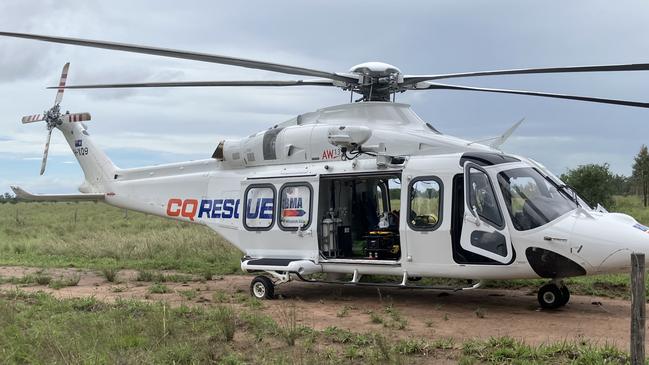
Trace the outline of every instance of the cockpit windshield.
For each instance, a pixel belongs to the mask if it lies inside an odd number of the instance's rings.
[[[514,226],[519,231],[529,230],[541,226],[550,222],[564,214],[577,208],[577,203],[557,185],[534,168],[517,168],[503,171],[498,174],[498,182]]]

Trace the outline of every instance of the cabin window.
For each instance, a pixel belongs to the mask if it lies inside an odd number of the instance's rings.
[[[469,170],[468,192],[470,209],[482,219],[483,219],[497,228],[504,228],[504,221],[498,205],[495,193],[488,176],[484,171],[471,167]]]
[[[246,229],[251,230],[267,230],[271,228],[274,222],[275,205],[275,188],[271,185],[265,184],[263,185],[252,185],[248,187],[245,193],[244,206],[244,216],[243,222]]]
[[[423,177],[415,179],[411,182],[409,192],[408,223],[411,228],[415,230],[433,230],[437,228],[441,222],[441,209],[442,183],[437,177]]]
[[[291,230],[306,229],[311,223],[312,193],[312,189],[310,185],[306,183],[292,183],[283,185],[280,191],[279,224],[280,228],[284,230]]]

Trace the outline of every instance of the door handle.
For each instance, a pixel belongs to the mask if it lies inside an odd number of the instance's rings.
[[[477,226],[479,226],[481,225],[481,221],[477,213],[477,211],[475,207],[473,207],[473,215],[469,213],[470,214],[465,214],[465,220],[474,224]]]
[[[552,237],[548,236],[544,236],[544,240],[549,241],[563,242],[564,243],[568,241],[568,239],[564,238]]]

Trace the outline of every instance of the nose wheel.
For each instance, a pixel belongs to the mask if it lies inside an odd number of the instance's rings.
[[[537,298],[542,308],[547,309],[556,309],[560,307],[565,306],[568,302],[570,298],[570,293],[568,289],[564,284],[558,285],[554,283],[548,283],[539,289]]]

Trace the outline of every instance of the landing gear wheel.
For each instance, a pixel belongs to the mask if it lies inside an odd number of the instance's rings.
[[[561,289],[555,283],[550,283],[543,286],[539,289],[537,298],[542,308],[547,309],[554,309],[558,308],[567,303],[567,299],[564,303],[564,296]]]
[[[274,299],[274,285],[272,281],[268,277],[264,276],[256,276],[252,281],[250,287],[250,291],[252,296],[258,299]]]
[[[564,285],[560,287],[560,290],[562,295],[561,306],[564,306],[569,302],[570,298],[570,292],[568,288]]]

